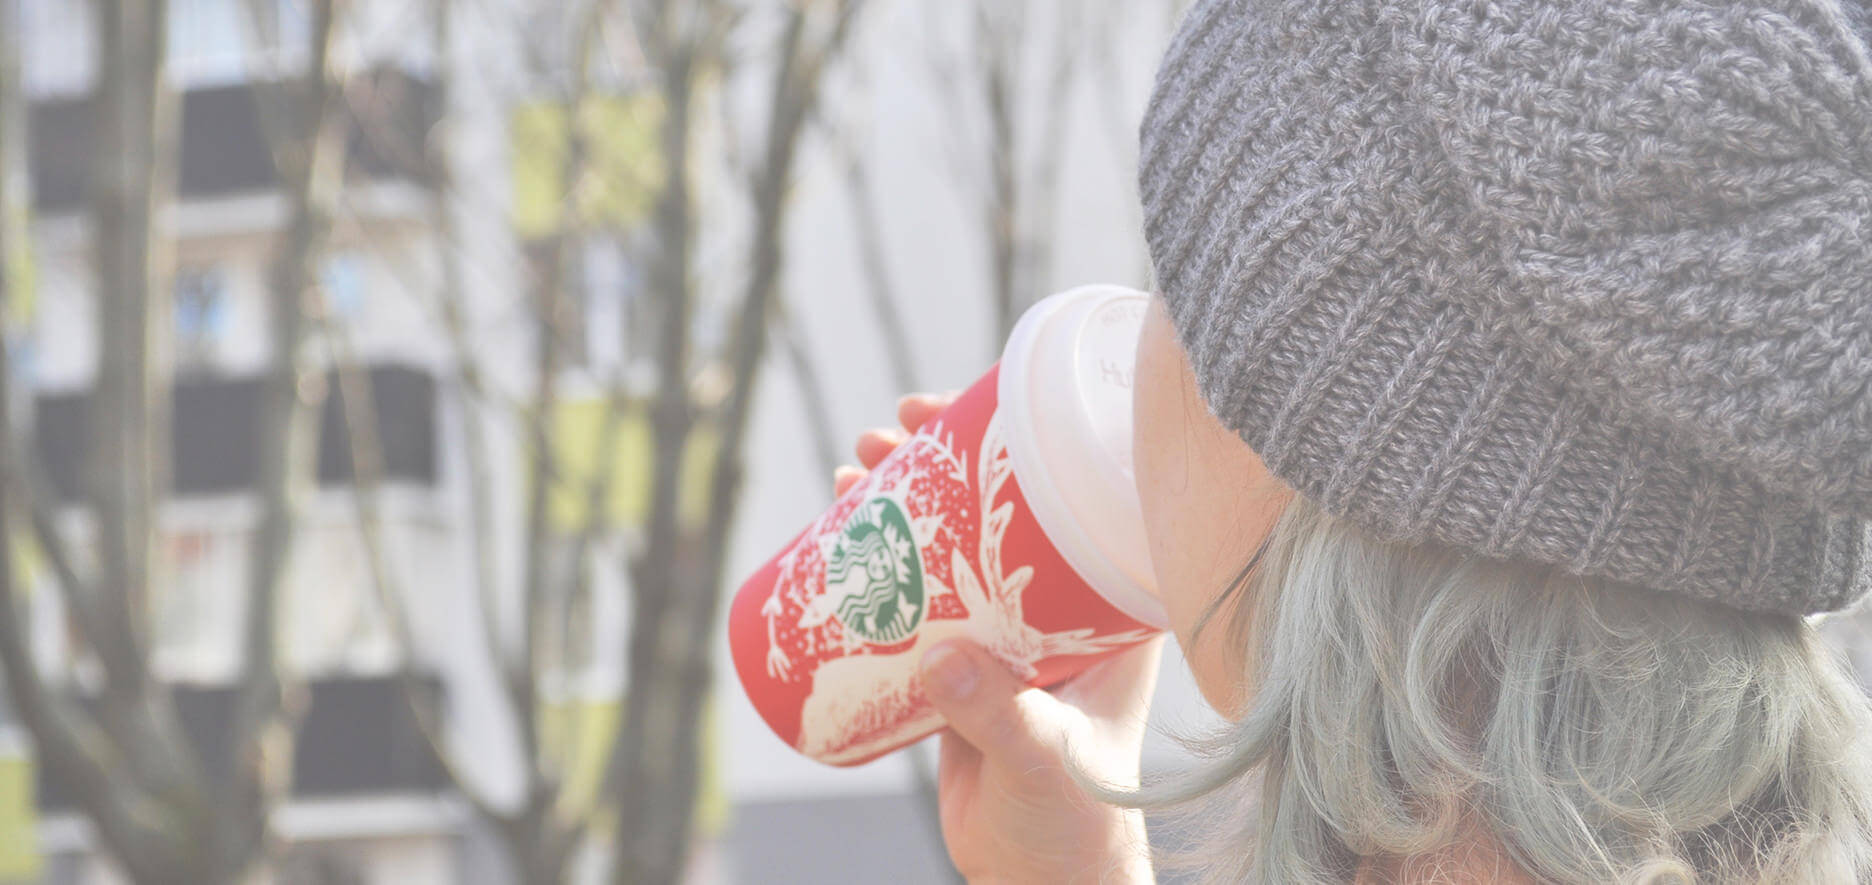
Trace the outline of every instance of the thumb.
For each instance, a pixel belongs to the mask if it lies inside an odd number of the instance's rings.
[[[996,659],[972,643],[950,639],[927,650],[920,661],[919,672],[927,696],[955,733],[979,750],[989,764],[1017,770],[1060,764],[1070,707],[1040,689],[1028,687]]]

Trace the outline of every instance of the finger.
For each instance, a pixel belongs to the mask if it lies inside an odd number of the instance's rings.
[[[841,497],[868,474],[866,470],[850,465],[842,465],[835,469],[833,490],[835,497]]]
[[[1163,633],[1092,665],[1054,689],[1053,693],[1092,717],[1114,722],[1141,722],[1147,716],[1159,673],[1164,643]]]
[[[900,446],[907,438],[907,434],[899,430],[879,428],[867,431],[859,437],[855,450],[860,463],[867,469],[874,468]]]
[[[943,715],[950,728],[982,754],[985,763],[1023,772],[1046,766],[1057,766],[1064,753],[1064,715],[1071,714],[1057,698],[1025,685],[1000,663],[972,643],[951,640],[938,644],[925,653],[918,667],[923,686],[934,707]]]
[[[944,729],[940,734],[937,782],[940,795],[939,816],[946,844],[957,844],[963,833],[973,805],[976,786],[980,781],[983,758],[978,750],[950,729]]]
[[[956,391],[945,393],[920,393],[907,395],[898,401],[898,415],[900,424],[907,430],[915,431],[953,403],[960,396]]]
[[[960,781],[972,781],[979,770],[982,759],[980,751],[949,728],[945,728],[939,734],[938,783],[950,783]]]

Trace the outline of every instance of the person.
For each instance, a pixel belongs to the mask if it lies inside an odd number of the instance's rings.
[[[1209,758],[1193,770],[1140,786],[1138,754],[1157,662],[1151,646],[1106,661],[1050,693],[1026,687],[975,646],[947,643],[925,654],[923,684],[949,725],[941,747],[941,822],[952,860],[972,882],[1146,881],[1153,875],[1141,807],[1189,807],[1184,858],[1212,882],[1872,882],[1872,709],[1815,631],[1814,617],[1853,606],[1872,588],[1872,85],[1866,7],[1827,0],[1198,0],[1166,55],[1142,129],[1141,194],[1159,287],[1137,347],[1134,468],[1160,593],[1197,685],[1230,725],[1196,744]],[[859,439],[859,462],[874,466],[904,435],[880,430]],[[913,395],[899,409],[905,429],[921,425],[946,399]]]

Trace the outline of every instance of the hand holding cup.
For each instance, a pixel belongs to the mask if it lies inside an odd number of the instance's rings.
[[[908,395],[898,405],[901,428],[863,433],[855,449],[860,465],[835,471],[833,504],[744,582],[729,609],[729,637],[737,674],[752,704],[780,738],[808,756],[836,765],[856,765],[934,733],[948,721],[917,670],[926,654],[951,643],[969,644],[1024,686],[1053,686],[1160,633],[1165,622],[1144,545],[1130,459],[1131,368],[1147,295],[1104,285],[1046,298],[1022,317],[999,362],[962,392]]]

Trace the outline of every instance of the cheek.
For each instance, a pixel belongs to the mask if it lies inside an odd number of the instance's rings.
[[[1236,708],[1242,692],[1241,655],[1224,640],[1238,595],[1213,612],[1199,637],[1193,631],[1265,538],[1285,499],[1281,485],[1270,477],[1252,449],[1208,412],[1160,308],[1152,310],[1139,344],[1134,429],[1135,468],[1153,566],[1170,623],[1204,695],[1214,707],[1224,712]]]
[[[1135,375],[1133,449],[1136,478],[1149,547],[1161,597],[1177,639],[1187,647],[1189,627],[1205,602],[1191,596],[1201,587],[1192,572],[1187,550],[1200,548],[1198,539],[1205,529],[1194,507],[1200,503],[1191,458],[1188,409],[1182,399],[1182,356],[1173,343],[1166,344],[1158,304],[1154,301],[1139,342]]]
[[[1174,632],[1187,649],[1191,630],[1201,613],[1211,604],[1217,592],[1208,579],[1217,564],[1219,535],[1213,503],[1208,497],[1199,466],[1192,462],[1188,442],[1173,422],[1163,421],[1148,425],[1156,429],[1141,433],[1137,470],[1140,488],[1148,490],[1141,496],[1147,539],[1162,598]]]
[[[1237,498],[1219,491],[1230,484],[1202,481],[1212,474],[1185,458],[1181,463],[1164,464],[1171,472],[1159,475],[1169,480],[1145,506],[1149,545],[1170,625],[1199,688],[1212,708],[1225,713],[1239,707],[1244,693],[1243,655],[1228,642],[1229,626],[1243,597],[1239,592],[1217,604],[1260,540],[1254,527],[1246,524]]]

